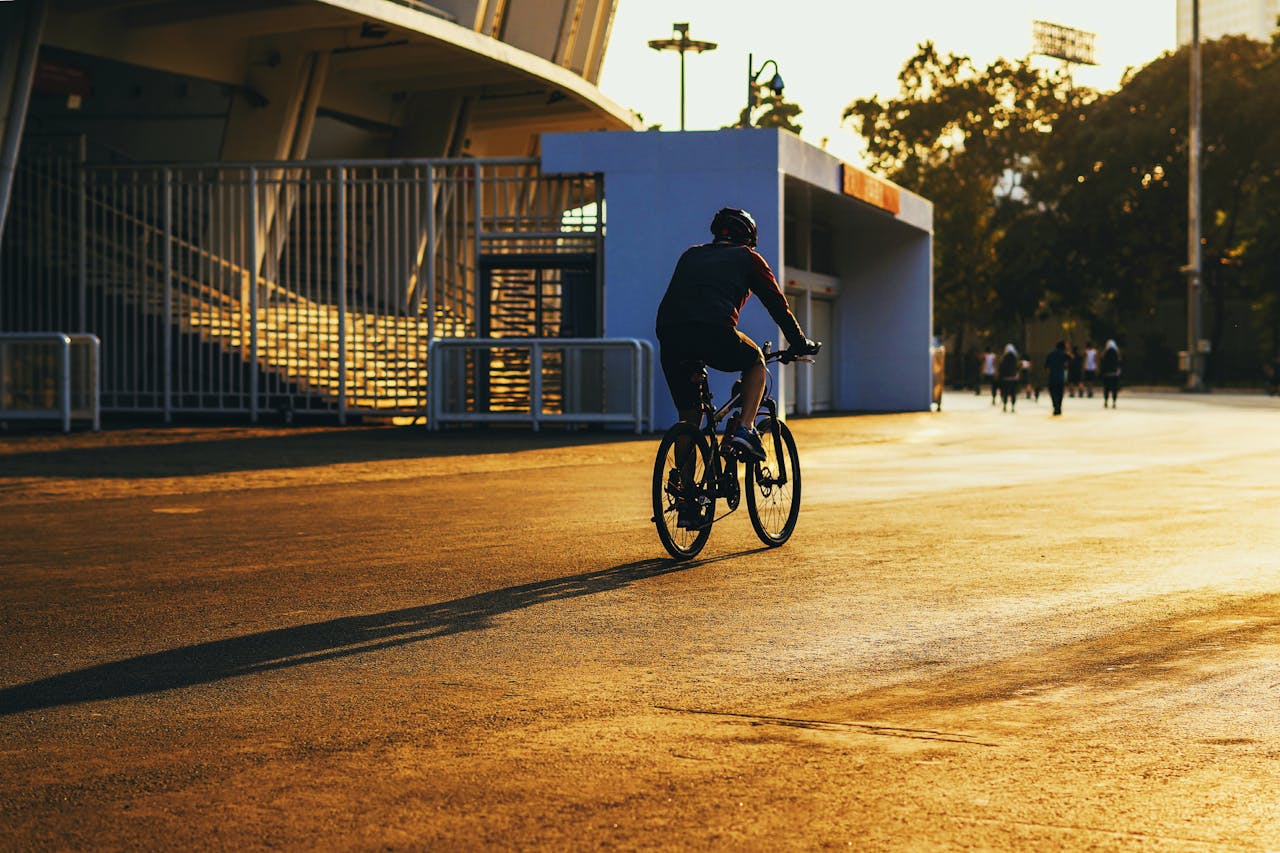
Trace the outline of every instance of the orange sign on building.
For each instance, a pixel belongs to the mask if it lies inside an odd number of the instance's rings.
[[[842,187],[845,194],[897,215],[900,209],[899,191],[896,187],[846,163],[842,164]]]

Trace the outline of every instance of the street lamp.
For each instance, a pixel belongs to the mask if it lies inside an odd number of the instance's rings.
[[[1187,275],[1187,379],[1185,391],[1204,391],[1204,354],[1208,351],[1207,342],[1201,340],[1201,297],[1202,271],[1200,182],[1201,178],[1201,101],[1202,73],[1199,25],[1199,0],[1193,0],[1191,10],[1190,76],[1190,107],[1188,207],[1188,262],[1182,271]]]
[[[751,114],[759,100],[757,88],[760,84],[759,80],[771,64],[775,73],[766,86],[777,95],[781,95],[785,85],[780,75],[776,61],[769,59],[762,63],[759,69],[755,69],[753,63],[753,55],[749,53],[748,57],[747,106],[743,122],[745,127],[750,127],[752,123]]]
[[[718,44],[707,41],[692,40],[688,36],[689,23],[673,23],[673,31],[678,37],[648,41],[648,46],[655,50],[676,50],[680,55],[680,131],[685,130],[685,53],[691,51],[697,53],[714,50]]]

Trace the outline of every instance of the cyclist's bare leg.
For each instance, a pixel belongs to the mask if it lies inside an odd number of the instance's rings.
[[[740,388],[740,397],[741,411],[727,420],[723,434],[722,447],[727,448],[731,439],[740,424],[754,424],[757,412],[763,397],[767,374],[764,362],[760,361],[742,373],[742,382]]]
[[[742,411],[742,423],[753,425],[756,419],[758,409],[763,397],[767,374],[763,358],[742,373],[741,399]]]
[[[680,436],[675,443],[676,455],[681,487],[681,494],[691,494],[694,487],[696,461],[696,453],[693,443],[688,436]],[[678,410],[680,420],[691,424],[699,428],[701,424],[702,414],[700,406],[685,410]]]

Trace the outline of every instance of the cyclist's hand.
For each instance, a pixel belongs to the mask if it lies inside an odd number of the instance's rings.
[[[802,344],[796,344],[791,347],[790,353],[793,358],[800,357],[810,356],[818,353],[821,347],[821,343],[806,338]]]

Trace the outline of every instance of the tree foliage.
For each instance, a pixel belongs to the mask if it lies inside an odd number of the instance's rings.
[[[803,127],[795,121],[803,110],[799,105],[784,100],[782,93],[776,93],[763,86],[757,86],[757,103],[754,107],[748,106],[741,111],[735,127],[749,127],[780,128],[799,135]]]
[[[1188,261],[1187,216],[1189,80],[1188,49],[1166,54],[1128,77],[1117,92],[1102,95],[1073,87],[1063,75],[1037,70],[1026,61],[999,60],[981,69],[965,57],[943,56],[928,42],[902,67],[898,96],[857,100],[844,113],[865,139],[871,167],[935,203],[935,309],[938,326],[956,336],[962,350],[965,333],[981,336],[1047,315],[1082,317],[1094,335],[1122,335],[1128,322],[1151,311],[1156,301],[1186,292],[1181,267]],[[1280,112],[1280,55],[1276,47],[1233,36],[1203,45],[1202,222],[1203,269],[1211,338],[1222,339],[1227,299],[1248,299],[1271,329],[1272,347],[1280,346]]]
[[[966,332],[989,333],[992,322],[1034,313],[1041,298],[1025,277],[1004,274],[998,249],[1009,233],[1031,236],[1039,230],[1036,222],[1022,222],[1031,202],[1022,184],[1027,171],[1035,168],[1056,121],[1078,100],[1062,77],[1041,73],[1025,61],[999,60],[986,68],[978,68],[968,57],[940,54],[932,43],[923,43],[899,74],[900,93],[893,99],[866,98],[851,103],[843,114],[865,138],[872,168],[935,203],[935,308],[940,327],[958,334],[962,351]],[[1034,257],[1022,257],[1019,264],[1035,265]]]
[[[1116,92],[1095,101],[1055,132],[1041,171],[1029,185],[1054,224],[1050,261],[1057,291],[1065,295],[1070,306],[1086,312],[1105,333],[1122,332],[1128,319],[1150,311],[1158,298],[1180,296],[1186,287],[1182,269],[1188,260],[1189,102],[1189,50],[1163,56],[1137,72]],[[1211,324],[1205,329],[1213,342],[1222,340],[1228,298],[1260,298],[1277,271],[1274,241],[1277,170],[1280,166],[1280,119],[1274,107],[1280,94],[1277,66],[1271,47],[1239,36],[1203,44],[1201,193],[1202,279]]]

